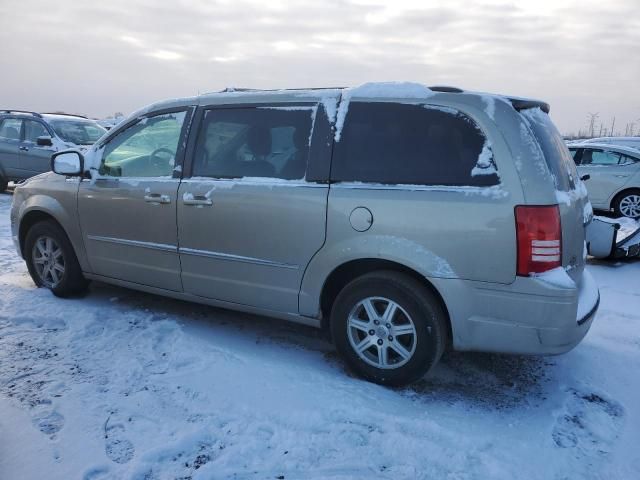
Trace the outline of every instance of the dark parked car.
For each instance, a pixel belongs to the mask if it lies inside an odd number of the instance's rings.
[[[50,163],[51,155],[57,151],[72,148],[86,149],[102,136],[107,131],[94,121],[82,116],[63,114],[41,114],[32,112],[13,110],[0,110],[0,192],[6,190],[9,181],[19,181],[50,170]]]

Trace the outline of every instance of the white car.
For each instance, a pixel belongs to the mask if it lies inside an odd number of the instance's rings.
[[[613,210],[617,215],[632,218],[640,218],[640,151],[630,147],[601,143],[584,142],[568,145],[581,177],[589,175],[586,184],[590,200],[594,209],[609,211]]]

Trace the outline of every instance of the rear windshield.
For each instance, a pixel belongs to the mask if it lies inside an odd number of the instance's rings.
[[[561,191],[567,191],[575,189],[575,180],[577,177],[577,172],[573,158],[566,145],[562,137],[548,115],[539,108],[531,108],[520,112],[533,133],[544,155],[545,160],[551,173],[554,177],[557,189]]]

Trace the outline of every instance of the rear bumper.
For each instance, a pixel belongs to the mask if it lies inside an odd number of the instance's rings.
[[[563,288],[535,278],[517,278],[512,285],[481,284],[477,282],[468,282],[448,288],[443,296],[447,304],[452,322],[453,345],[456,350],[468,350],[503,353],[540,355],[562,354],[574,348],[587,334],[596,315],[600,300],[598,288],[591,274],[585,270],[579,283],[572,288]]]

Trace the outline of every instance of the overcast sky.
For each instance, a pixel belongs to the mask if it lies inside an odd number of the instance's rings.
[[[313,86],[351,86],[370,81],[398,80],[458,86],[462,88],[542,98],[550,103],[553,118],[564,133],[586,128],[588,112],[597,112],[607,128],[616,115],[616,130],[624,131],[626,123],[635,121],[635,130],[640,132],[640,0],[537,0],[516,2],[457,0],[437,1],[369,0],[280,1],[226,0],[119,0],[77,1],[0,0],[0,106],[44,111],[61,110],[103,117],[118,111],[128,113],[148,103],[168,97],[187,96],[231,86],[266,88]]]

